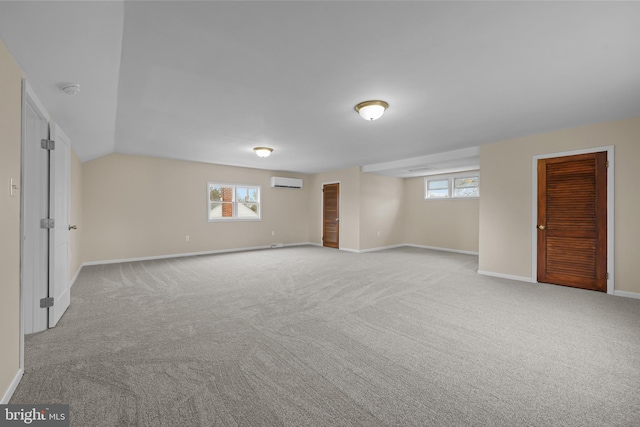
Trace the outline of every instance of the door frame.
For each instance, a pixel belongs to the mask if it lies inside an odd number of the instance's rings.
[[[339,184],[340,189],[341,189],[342,188],[341,181],[332,181],[322,182],[320,185],[320,246],[324,247],[323,240],[324,223],[323,225],[324,218],[324,202],[323,191],[324,185],[329,184]],[[342,191],[340,190],[338,197],[338,208],[341,216],[342,202]],[[339,235],[340,236],[341,225],[342,221],[338,221],[338,225]],[[339,236],[338,249],[342,250],[340,237]]]
[[[49,216],[55,218],[55,227],[49,230],[49,265],[48,296],[54,298],[55,304],[48,309],[48,329],[54,328],[70,304],[70,295],[71,289],[69,268],[70,254],[70,193],[71,143],[70,139],[57,123],[50,122],[50,139],[56,142],[56,149],[50,152],[49,167]],[[64,202],[61,209],[58,205],[60,193],[64,193]],[[66,217],[60,217],[60,209],[66,213]],[[63,191],[57,191],[61,189],[58,184],[62,184]],[[63,154],[62,147],[67,147]]]
[[[537,281],[537,240],[538,190],[538,160],[552,158],[599,152],[607,152],[607,160],[609,165],[607,172],[607,270],[608,274],[607,285],[607,294],[613,295],[615,290],[614,235],[614,224],[615,214],[614,210],[615,188],[615,146],[606,146],[561,152],[538,155],[532,156],[532,199],[531,240],[532,244],[531,261],[532,270],[531,275],[532,282],[537,283],[542,283]]]

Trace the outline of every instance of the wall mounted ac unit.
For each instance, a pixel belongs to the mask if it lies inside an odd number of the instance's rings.
[[[295,178],[275,177],[271,177],[271,187],[276,188],[283,188],[302,189],[303,185],[303,180]]]

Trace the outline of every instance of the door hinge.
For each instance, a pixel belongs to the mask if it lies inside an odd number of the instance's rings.
[[[54,298],[52,297],[48,297],[40,299],[40,307],[43,308],[48,308],[53,306],[54,304]]]
[[[46,139],[42,139],[41,142],[41,147],[42,149],[51,150],[55,150],[55,141]]]
[[[609,278],[609,274],[607,271],[606,276],[607,281]]]
[[[55,223],[54,219],[50,219],[46,218],[45,219],[41,219],[40,223],[40,227],[43,229],[51,229],[55,228]]]
[[[606,166],[608,169],[609,165],[609,161],[606,161]]]

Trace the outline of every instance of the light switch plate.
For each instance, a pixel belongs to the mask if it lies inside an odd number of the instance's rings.
[[[9,193],[10,197],[16,197],[18,193],[19,189],[19,188],[16,181],[15,183],[13,178],[10,178],[9,187]]]

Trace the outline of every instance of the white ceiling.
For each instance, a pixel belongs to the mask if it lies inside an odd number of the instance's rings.
[[[187,2],[183,1],[49,2],[0,2],[0,35],[51,115],[71,137],[74,150],[83,162],[111,152],[129,153],[296,172],[313,173],[359,165],[372,172],[401,176],[423,175],[436,168],[477,167],[477,149],[463,150],[498,140],[640,115],[640,3],[626,2],[268,2]],[[354,104],[370,99],[384,99],[390,106],[383,118],[368,124],[353,111]],[[80,95],[66,96],[58,86],[69,81],[83,86]],[[265,145],[275,148],[271,157],[262,160],[253,154],[252,147]]]

